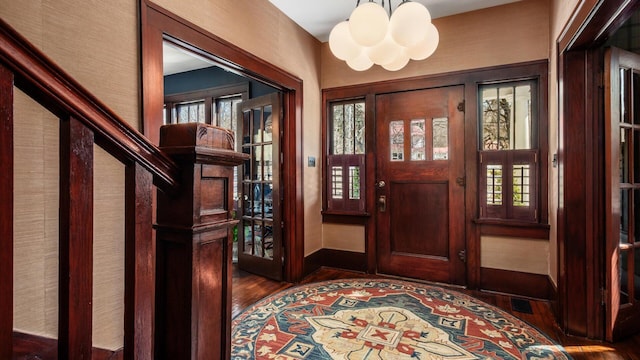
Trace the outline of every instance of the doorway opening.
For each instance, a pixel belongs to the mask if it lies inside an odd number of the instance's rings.
[[[237,231],[238,261],[242,264],[245,257],[248,270],[265,269],[265,263],[270,264],[263,275],[294,283],[302,278],[304,254],[304,220],[303,205],[302,162],[302,80],[270,64],[152,3],[141,1],[143,109],[143,131],[152,142],[159,143],[159,127],[165,123],[199,121],[236,130],[236,150],[251,154],[251,159],[240,166],[236,174],[235,199],[236,218],[241,221]],[[191,58],[193,68],[165,75],[164,51]],[[173,82],[169,80],[188,77],[192,78],[191,86],[185,81]],[[256,99],[263,99],[258,103],[251,103]],[[250,264],[257,263],[262,265],[254,267]]]
[[[163,65],[164,89],[163,124],[175,124],[197,122],[224,128],[234,133],[235,150],[252,156],[241,166],[234,168],[233,195],[233,213],[240,222],[233,230],[233,261],[240,269],[277,280],[282,280],[283,249],[282,232],[280,227],[282,212],[280,172],[281,146],[281,106],[282,91],[267,84],[229,71],[214,61],[192,53],[170,37],[163,40]]]

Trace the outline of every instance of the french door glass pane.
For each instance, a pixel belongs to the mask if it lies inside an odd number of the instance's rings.
[[[253,254],[253,231],[252,221],[248,220],[244,220],[246,221],[243,221],[244,233],[244,253],[249,254]]]
[[[633,275],[633,287],[634,291],[633,291],[636,301],[640,301],[640,248],[636,247],[634,250],[634,257],[633,261],[635,269],[634,268]]]
[[[620,249],[619,262],[619,266],[620,298],[620,305],[629,303],[629,288],[628,283],[629,279],[627,275],[629,254],[629,249]]]
[[[629,91],[626,90],[630,87],[629,80],[627,74],[629,70],[622,68],[620,70],[620,122],[625,123],[630,123],[629,115],[628,111],[630,107],[629,104]]]
[[[448,160],[448,118],[436,118],[432,120],[433,152],[433,160]]]
[[[268,259],[273,259],[273,227],[271,222],[265,222],[263,228],[262,227],[263,233],[262,239],[263,251],[263,256]]]
[[[628,244],[629,226],[629,204],[630,190],[626,189],[622,189],[620,193],[620,243],[624,244]]]
[[[633,100],[633,123],[637,125],[640,124],[640,97],[637,92],[640,91],[640,74],[635,69],[633,72],[633,95],[634,93]]]
[[[631,183],[640,184],[640,129],[633,129],[633,136],[632,140],[633,144],[632,146],[633,150],[633,160],[634,158],[633,167],[633,179],[628,180]]]
[[[629,155],[630,129],[620,128],[620,160],[619,164],[620,180],[621,183],[630,183],[629,161],[630,161]]]

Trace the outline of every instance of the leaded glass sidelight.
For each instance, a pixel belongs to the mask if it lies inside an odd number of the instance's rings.
[[[479,156],[481,168],[486,169],[481,178],[480,212],[482,217],[497,219],[509,219],[533,222],[538,221],[537,194],[539,179],[535,177],[539,170],[538,134],[534,131],[537,127],[537,83],[534,79],[514,82],[480,85],[478,94],[479,142]]]
[[[329,139],[327,143],[328,147],[326,174],[326,188],[325,196],[327,210],[343,213],[362,213],[365,208],[365,197],[361,196],[364,190],[364,178],[360,175],[364,173],[366,142],[365,101],[361,99],[332,102],[329,106],[328,111],[329,119],[327,119]]]

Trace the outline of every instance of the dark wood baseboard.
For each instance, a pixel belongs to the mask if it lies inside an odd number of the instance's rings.
[[[544,275],[521,272],[506,270],[487,268],[481,268],[480,273],[480,282],[481,290],[513,295],[537,299],[551,300],[553,297],[552,283],[548,276]]]
[[[58,343],[56,339],[54,339],[18,332],[13,332],[13,359],[57,359],[58,355],[57,351]],[[124,360],[123,349],[113,351],[96,348],[92,348],[92,360]]]
[[[365,253],[347,251],[330,249],[321,249],[305,257],[304,262],[304,276],[308,275],[322,267],[329,267],[347,270],[366,272],[367,270],[367,257]]]

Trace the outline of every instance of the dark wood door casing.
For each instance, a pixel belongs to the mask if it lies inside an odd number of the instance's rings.
[[[604,223],[604,136],[602,73],[603,67],[603,53],[600,45],[636,10],[640,2],[619,0],[581,0],[557,41],[558,55],[558,174],[557,244],[558,252],[558,324],[568,334],[598,339],[605,339],[605,322],[602,302],[605,284]]]
[[[141,9],[142,77],[143,131],[152,142],[157,144],[159,140],[159,128],[162,123],[162,105],[164,97],[162,69],[162,40],[167,36],[179,41],[190,50],[220,64],[231,71],[257,79],[283,91],[283,104],[284,110],[282,151],[283,155],[282,172],[284,202],[288,204],[283,211],[284,230],[284,241],[287,245],[285,256],[288,260],[284,269],[284,280],[289,281],[299,281],[303,274],[304,244],[304,219],[302,167],[302,107],[303,91],[302,80],[275,66],[264,61],[188,21],[147,0],[140,0]]]

